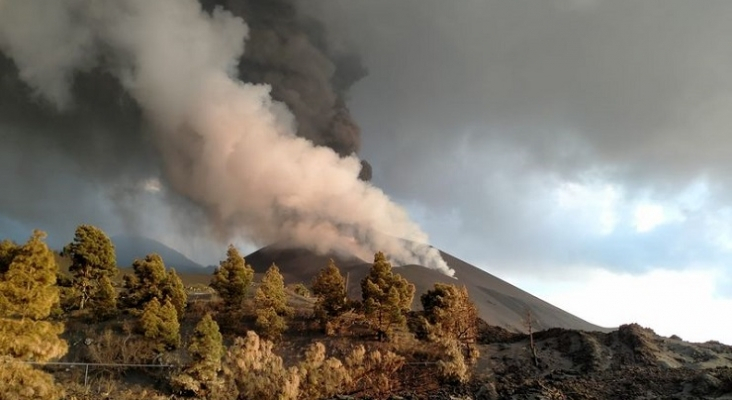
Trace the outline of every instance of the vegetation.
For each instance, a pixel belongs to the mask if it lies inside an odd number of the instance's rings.
[[[104,276],[98,281],[98,286],[91,300],[93,305],[92,309],[94,318],[101,321],[109,319],[117,314],[117,299],[118,297],[117,292],[108,276]]]
[[[103,233],[92,226],[80,226],[73,242],[65,247],[61,260],[68,260],[72,274],[60,272],[53,252],[43,242],[44,234],[38,231],[23,246],[7,241],[0,242],[0,399],[33,399],[156,398],[187,397],[213,400],[267,398],[302,400],[328,398],[347,393],[381,397],[395,389],[403,377],[403,368],[407,359],[425,359],[425,349],[436,349],[433,376],[460,383],[469,377],[470,366],[461,332],[469,332],[452,314],[470,315],[470,303],[464,290],[440,285],[423,297],[423,321],[430,333],[428,346],[400,344],[398,339],[383,344],[363,335],[362,321],[377,333],[378,340],[398,331],[393,337],[413,337],[403,329],[404,317],[414,296],[414,287],[394,272],[383,254],[378,253],[369,274],[361,283],[365,289],[363,308],[347,299],[344,279],[333,260],[312,281],[312,299],[305,285],[294,283],[289,288],[303,297],[288,295],[278,266],[272,265],[259,282],[252,301],[244,301],[254,273],[232,245],[210,281],[224,304],[199,296],[189,307],[183,279],[173,270],[167,271],[161,257],[153,253],[134,262],[132,273],[124,277],[124,290],[119,296],[114,285],[112,269],[104,269],[91,254],[114,248]],[[19,361],[43,362],[63,357],[69,349],[62,334],[78,345],[66,356],[68,361],[108,364],[150,364],[169,363],[177,366],[175,371],[145,369],[142,380],[133,384],[127,377],[128,368],[96,369],[88,378],[96,383],[82,388],[77,369],[53,374]],[[291,351],[299,347],[298,336],[302,331],[317,338],[300,353]],[[330,338],[317,331],[324,325],[338,325],[340,337]],[[229,323],[230,318],[241,318],[234,329],[226,329],[226,341],[215,319]],[[63,388],[54,382],[54,376],[64,382]],[[64,333],[64,324],[73,327]],[[64,291],[64,305],[59,301]],[[333,345],[329,354],[327,342]]]
[[[183,315],[187,301],[187,295],[181,279],[174,270],[166,272],[162,258],[156,254],[151,254],[140,260],[135,260],[133,264],[133,275],[125,275],[124,280],[124,306],[134,310],[142,310],[152,299],[157,299],[159,304],[170,302],[179,318]]]
[[[305,284],[298,282],[298,283],[288,286],[295,294],[308,298],[312,297],[312,294]]]
[[[142,259],[138,259],[133,262],[133,275],[124,275],[124,286],[123,303],[127,308],[140,309],[151,300],[156,297],[159,301],[163,299],[163,285],[167,276],[162,258],[156,254],[151,254]]]
[[[59,292],[56,283],[57,265],[53,254],[44,243],[45,233],[36,230],[26,244],[19,246],[14,246],[4,242],[0,256],[5,265],[0,280],[0,361],[3,365],[0,369],[0,392],[4,398],[25,399],[43,398],[48,399],[60,398],[62,391],[54,383],[51,375],[21,362],[26,361],[44,362],[63,356],[67,351],[67,344],[59,336],[63,331],[63,325],[48,321],[52,308],[59,302]]]
[[[221,393],[223,386],[223,381],[218,375],[222,368],[222,361],[224,350],[218,324],[213,320],[210,314],[206,314],[196,326],[187,350],[190,358],[190,363],[182,372],[173,377],[172,384],[178,391],[194,395],[198,398],[215,398]]]
[[[184,312],[187,304],[187,295],[185,288],[181,279],[176,272],[175,269],[171,269],[167,274],[163,284],[162,290],[163,298],[169,300],[174,307],[178,318],[182,318]]]
[[[157,298],[152,298],[145,306],[142,314],[139,320],[139,327],[140,331],[146,338],[150,339],[161,352],[167,349],[174,349],[178,347],[180,342],[180,327],[176,310],[173,304],[167,298],[162,306]]]
[[[101,280],[106,277],[108,280],[117,274],[116,256],[114,246],[108,236],[99,228],[89,225],[81,225],[76,229],[73,241],[64,248],[62,254],[72,259],[69,271],[73,274],[72,283],[77,299],[79,309],[84,309],[88,302],[94,304],[98,302],[104,303],[103,308],[107,307],[110,302],[116,301],[116,297],[108,297],[112,294],[107,291],[100,291]],[[104,310],[95,312],[105,314]]]
[[[334,357],[326,358],[326,348],[321,342],[314,343],[306,350],[304,359],[298,367],[298,372],[300,384],[299,391],[299,398],[304,399],[319,399],[331,397],[339,393],[352,384],[352,378],[348,370],[341,361]]]
[[[297,399],[299,382],[297,370],[293,368],[287,369],[284,365],[282,358],[273,353],[274,343],[261,339],[254,331],[248,331],[245,338],[238,337],[227,353],[225,363],[225,379],[233,384],[229,391],[233,398],[256,399],[272,398],[281,399]]]
[[[438,369],[442,378],[447,381],[458,382],[465,382],[470,376],[470,366],[475,363],[479,354],[475,345],[477,333],[477,325],[478,317],[476,305],[470,300],[467,288],[448,284],[436,283],[433,289],[421,295],[421,301],[424,311],[424,323],[427,339],[436,343],[445,357],[438,362]]]
[[[439,338],[453,338],[463,343],[474,343],[476,339],[478,314],[475,304],[471,301],[466,286],[459,288],[454,285],[436,283],[433,289],[423,294],[421,298],[425,318],[428,324],[428,331],[431,336]]]
[[[217,292],[224,302],[225,306],[227,310],[234,310],[242,307],[249,288],[253,280],[254,272],[251,266],[247,265],[244,259],[233,245],[230,245],[227,251],[227,258],[220,262],[219,266],[215,271],[210,286]]]
[[[256,326],[262,335],[270,339],[278,339],[287,328],[286,317],[292,315],[293,311],[291,307],[287,304],[287,296],[285,291],[284,280],[277,266],[273,264],[266,272],[255,293]]]
[[[346,292],[345,281],[334,261],[331,259],[327,267],[319,272],[313,282],[312,287],[313,294],[317,299],[314,309],[315,316],[326,330],[328,323],[343,313],[348,310],[348,301]]]
[[[326,348],[322,343],[316,342],[307,349],[301,362],[296,366],[287,368],[281,357],[275,354],[273,342],[262,339],[254,332],[249,331],[245,338],[237,338],[225,357],[225,380],[232,382],[232,387],[228,387],[226,398],[241,398],[248,399],[267,398],[312,400],[326,398],[342,393],[366,390],[379,394],[388,393],[394,386],[396,373],[404,364],[404,358],[390,351],[373,350],[369,352],[363,345],[356,346],[342,361],[334,357],[326,357]]]
[[[386,339],[391,330],[398,326],[404,326],[406,322],[405,314],[409,311],[414,297],[415,287],[399,275],[394,273],[391,265],[382,252],[378,252],[375,256],[373,264],[368,274],[361,282],[363,305],[365,316],[375,331],[379,340]]]
[[[0,243],[0,274],[4,274],[7,271],[19,248],[16,244],[9,240],[2,240]]]

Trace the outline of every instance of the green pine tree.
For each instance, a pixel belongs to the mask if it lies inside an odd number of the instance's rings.
[[[214,398],[224,384],[218,375],[222,368],[222,359],[224,355],[224,349],[218,324],[213,320],[210,314],[206,314],[202,320],[197,324],[188,347],[188,353],[191,360],[188,366],[179,374],[173,377],[172,383],[175,388],[183,392],[190,392],[198,398]]]
[[[478,315],[476,305],[471,301],[466,287],[459,288],[454,285],[436,283],[433,289],[423,294],[421,298],[425,318],[430,330],[429,334],[437,338],[451,338],[463,343],[472,343],[476,340]]]
[[[276,265],[272,264],[265,274],[255,294],[255,306],[257,315],[256,326],[266,336],[272,339],[279,338],[281,334],[287,328],[285,317],[290,316],[294,310],[287,304],[287,296],[285,290],[284,279]]]
[[[180,277],[179,277],[174,269],[170,269],[163,283],[162,293],[164,299],[168,299],[172,303],[176,310],[179,320],[182,318],[187,304],[187,293]]]
[[[397,326],[403,326],[406,321],[405,315],[410,310],[415,291],[415,286],[397,274],[393,273],[391,264],[387,261],[386,256],[381,252],[377,252],[373,264],[368,274],[361,283],[364,312],[366,317],[377,334],[378,340],[384,340],[392,329]]]
[[[55,304],[59,303],[59,294],[56,285],[56,277],[58,269],[53,252],[49,250],[43,240],[46,234],[40,231],[36,231],[26,244],[17,248],[0,285],[0,314],[7,317],[28,318],[36,320],[47,318]]]
[[[11,399],[58,399],[62,394],[62,390],[54,384],[52,376],[29,365],[18,363],[17,360],[43,362],[58,358],[64,355],[68,348],[66,342],[59,337],[64,329],[63,324],[46,321],[59,300],[59,296],[56,278],[58,268],[53,252],[44,244],[45,233],[35,230],[28,242],[21,246],[13,246],[3,245],[0,256],[7,265],[4,272],[0,276],[0,365],[0,397]]]
[[[0,243],[0,275],[6,273],[16,253],[20,246],[9,240],[2,240]]]
[[[99,321],[103,321],[111,318],[117,314],[117,292],[108,276],[103,276],[99,281],[95,293],[90,302],[90,307],[95,318]]]
[[[180,342],[180,326],[177,315],[176,309],[170,301],[166,299],[162,306],[157,298],[153,298],[145,306],[139,321],[140,330],[143,335],[154,342],[157,346],[159,351],[177,348]]]
[[[80,225],[75,232],[75,236],[72,242],[64,247],[62,254],[71,258],[72,263],[68,270],[73,274],[73,285],[79,295],[78,304],[80,309],[84,309],[87,303],[93,298],[103,302],[111,301],[111,299],[100,298],[101,294],[95,293],[99,287],[100,280],[104,277],[111,278],[118,273],[114,246],[108,236],[99,228],[89,225]]]
[[[312,289],[313,294],[317,299],[314,310],[315,316],[324,325],[329,321],[338,316],[347,310],[348,299],[346,294],[345,281],[334,261],[331,259],[327,267],[319,272],[313,282]]]
[[[162,302],[164,297],[163,290],[167,275],[162,258],[156,254],[149,254],[143,260],[138,259],[133,262],[133,275],[124,275],[124,299],[123,303],[127,308],[140,309],[151,300],[155,298]]]
[[[248,290],[252,282],[254,274],[252,267],[246,264],[244,259],[233,245],[230,245],[227,251],[227,256],[226,260],[221,261],[219,266],[214,272],[210,286],[215,289],[224,302],[226,308],[230,310],[237,309],[242,306]]]

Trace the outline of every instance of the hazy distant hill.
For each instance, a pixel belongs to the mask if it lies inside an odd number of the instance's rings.
[[[395,271],[417,286],[413,308],[420,308],[420,295],[433,287],[434,283],[440,282],[467,286],[471,297],[479,309],[480,316],[490,324],[516,331],[526,331],[523,323],[527,310],[531,310],[534,321],[533,325],[534,329],[562,328],[592,331],[607,331],[546,302],[496,277],[447,253],[442,252],[442,256],[451,268],[455,269],[457,279],[451,278],[441,273],[422,266],[412,265],[395,268]],[[371,260],[366,261],[355,258],[346,258],[335,255],[319,255],[307,250],[282,248],[268,246],[246,256],[246,262],[253,266],[256,272],[264,272],[273,262],[278,265],[287,283],[298,282],[310,283],[319,270],[326,266],[330,257],[334,259],[344,275],[348,275],[349,283],[348,287],[349,295],[354,298],[360,298],[360,281],[368,272]]]
[[[209,271],[201,265],[191,260],[176,250],[165,245],[155,240],[138,236],[132,236],[121,235],[110,237],[115,246],[117,262],[120,267],[130,267],[135,259],[142,258],[151,253],[158,253],[163,259],[167,268],[174,268],[179,272],[194,272],[209,273]]]

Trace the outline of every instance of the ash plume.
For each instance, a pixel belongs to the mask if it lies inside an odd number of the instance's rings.
[[[381,190],[358,178],[368,175],[368,166],[356,157],[360,135],[345,106],[345,91],[364,70],[350,67],[351,75],[339,71],[323,44],[317,44],[317,29],[290,22],[297,15],[289,2],[231,2],[224,4],[230,11],[212,2],[202,5],[193,0],[133,0],[115,1],[61,0],[57,2],[0,0],[0,43],[3,90],[0,96],[0,127],[9,153],[26,150],[46,167],[48,155],[59,156],[58,162],[74,161],[67,171],[86,183],[76,196],[93,191],[95,185],[122,191],[154,176],[169,193],[166,201],[203,210],[209,230],[221,238],[243,237],[260,242],[284,242],[317,250],[349,253],[365,258],[380,250],[389,254],[399,263],[417,263],[452,274],[436,249],[423,245],[428,238],[399,205],[393,203]],[[19,209],[23,190],[13,200],[2,200],[6,210]],[[6,177],[15,188],[35,187],[40,181],[18,183]]]

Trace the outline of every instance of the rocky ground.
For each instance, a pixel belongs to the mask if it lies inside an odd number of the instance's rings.
[[[675,337],[667,338],[656,335],[652,330],[631,323],[609,333],[553,329],[534,334],[537,359],[532,356],[529,336],[522,334],[513,334],[498,328],[484,328],[480,346],[481,358],[476,366],[474,380],[466,385],[436,388],[427,392],[406,391],[392,398],[484,400],[504,399],[519,400],[602,399],[732,399],[732,347],[715,342],[689,343]]]

